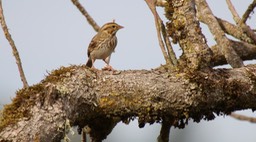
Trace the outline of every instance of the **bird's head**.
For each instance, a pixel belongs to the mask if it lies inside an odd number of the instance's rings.
[[[100,28],[99,32],[107,32],[108,34],[115,35],[118,30],[124,28],[123,26],[117,24],[117,23],[114,22],[110,22],[105,24]]]

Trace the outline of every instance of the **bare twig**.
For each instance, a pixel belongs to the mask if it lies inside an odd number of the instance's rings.
[[[16,64],[17,64],[21,79],[21,80],[23,83],[23,87],[25,88],[29,86],[26,79],[22,66],[22,64],[21,60],[19,56],[19,53],[12,38],[10,33],[9,33],[7,25],[5,21],[4,14],[3,15],[2,1],[0,0],[0,19],[2,28],[5,34],[5,36],[12,48],[13,52],[13,54],[16,60]]]
[[[161,29],[164,40],[166,47],[169,57],[170,59],[171,57],[172,64],[176,66],[178,61],[177,60],[176,56],[170,41],[169,37],[167,36],[167,32],[165,26],[161,20]]]
[[[254,117],[249,117],[247,116],[234,113],[231,113],[230,116],[234,118],[239,120],[246,121],[253,123],[256,123],[256,118]]]
[[[164,57],[166,61],[166,63],[171,63],[166,50],[165,51],[165,47],[163,41],[161,37],[161,29],[159,25],[160,22],[158,18],[157,19],[158,15],[156,11],[155,5],[155,1],[153,0],[145,0],[145,1],[150,9],[154,16],[156,29],[157,29],[157,34],[160,47]]]
[[[71,0],[73,3],[79,10],[86,18],[89,24],[93,27],[96,32],[98,32],[100,28],[90,15],[88,13],[85,9],[80,3],[78,0]]]
[[[176,55],[175,54],[172,47],[168,37],[167,34],[165,27],[162,20],[161,19],[156,10],[156,0],[145,0],[145,1],[150,9],[154,17],[155,21],[155,25],[157,30],[157,34],[160,47],[167,64],[170,63],[173,65],[176,65],[177,63]],[[163,40],[162,38],[163,35]]]
[[[241,22],[244,23],[246,23],[247,19],[249,18],[250,14],[254,9],[256,5],[256,0],[254,0],[248,7],[248,8],[243,15],[242,18]]]
[[[250,27],[244,23],[242,21],[235,9],[233,5],[230,0],[226,0],[228,7],[230,10],[233,16],[233,18],[237,25],[241,27],[244,32],[254,41],[255,44],[256,42],[256,35]]]
[[[238,25],[241,20],[238,13],[236,11],[233,5],[230,0],[226,0],[228,7],[231,12],[233,16],[234,21],[235,21]]]
[[[229,22],[220,18],[216,17],[215,18],[217,19],[220,26],[224,32],[242,41],[249,43],[254,43],[254,41],[249,37],[244,32],[241,28],[236,25],[232,24]]]
[[[206,1],[204,0],[196,0],[197,10],[199,19],[205,23],[206,23],[214,37],[217,43],[220,48],[221,53],[224,55],[228,63],[234,68],[236,68],[244,66],[243,62],[232,47],[232,45],[231,43],[225,35],[224,31],[221,28],[217,20],[213,14]],[[205,16],[206,15],[208,16]]]

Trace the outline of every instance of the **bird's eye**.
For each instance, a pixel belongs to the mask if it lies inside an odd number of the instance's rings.
[[[112,28],[115,28],[117,26],[113,25]]]

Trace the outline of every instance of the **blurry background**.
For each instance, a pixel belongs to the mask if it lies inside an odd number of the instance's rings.
[[[56,69],[62,66],[68,66],[72,64],[80,65],[85,63],[87,59],[87,47],[91,39],[96,33],[77,9],[70,0],[46,0],[42,1],[34,0],[3,0],[3,7],[6,21],[10,32],[15,42],[21,57],[22,63],[29,85],[36,84],[46,76],[49,71]],[[117,23],[125,27],[117,33],[119,41],[116,51],[111,58],[111,64],[114,68],[119,70],[138,69],[151,69],[165,63],[157,41],[156,31],[152,14],[146,4],[143,0],[132,0],[128,1],[112,0],[102,1],[104,0],[80,0],[83,5],[89,13],[100,26],[115,19]],[[204,121],[197,123],[190,121],[186,128],[181,130],[177,129],[172,129],[170,138],[172,142],[201,142],[205,141],[209,142],[226,141],[239,142],[243,141],[250,142],[255,142],[256,138],[255,132],[256,126],[253,124],[236,120],[227,116],[221,116],[209,122]],[[12,51],[1,28],[0,33],[0,108],[5,104],[10,103],[16,92],[22,85]],[[136,120],[127,125],[119,123],[104,142],[155,142],[160,130],[160,124],[146,125],[143,129],[139,129]],[[229,21],[233,21],[232,16],[227,7],[225,1],[219,0],[212,1],[208,0],[208,2],[216,16],[220,17]],[[232,0],[240,15],[242,15],[251,1]],[[203,31],[207,38],[209,46],[215,44],[207,28],[203,24]],[[100,69],[104,65],[102,61],[96,61],[96,67]],[[254,14],[248,22],[255,26],[255,18]],[[174,49],[177,55],[182,54],[177,44]],[[159,13],[166,22],[162,8],[158,8]],[[239,113],[255,116],[250,110]]]

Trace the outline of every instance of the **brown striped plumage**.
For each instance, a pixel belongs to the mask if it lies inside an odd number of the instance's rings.
[[[113,22],[109,22],[111,23],[107,23],[101,27],[99,31],[92,39],[89,45],[87,55],[88,53],[88,60],[86,64],[86,66],[95,68],[94,67],[93,64],[94,63],[96,59],[103,59],[103,61],[107,64],[106,69],[112,70],[112,67],[109,65],[111,54],[114,50],[117,44],[117,40],[116,33],[119,29],[123,28],[123,27]]]

